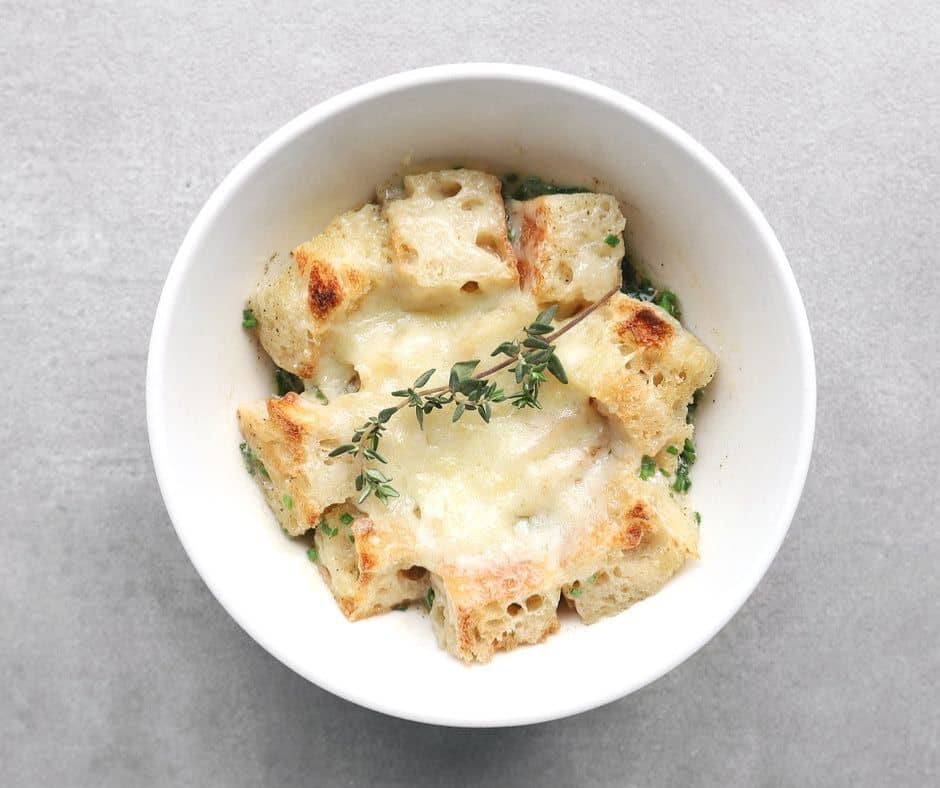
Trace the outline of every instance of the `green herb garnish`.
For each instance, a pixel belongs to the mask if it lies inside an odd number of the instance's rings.
[[[271,479],[263,463],[256,457],[251,448],[246,442],[242,442],[239,446],[247,471],[253,476],[257,473],[266,479]]]
[[[243,311],[243,316],[242,325],[244,329],[252,329],[258,326],[258,321],[251,308],[245,308]]]
[[[320,529],[331,538],[335,537],[338,533],[340,529],[330,527],[325,518],[322,518],[318,524],[317,528]]]
[[[310,547],[307,551],[307,556],[310,561],[316,563],[319,559],[318,551],[316,547]]]
[[[673,489],[681,493],[687,492],[691,486],[691,481],[689,477],[690,468],[696,462],[696,454],[695,447],[690,439],[686,439],[684,443],[683,449],[678,458],[675,480],[673,484]]]
[[[619,245],[620,241],[619,236],[612,234],[608,234],[605,239],[605,243],[611,247],[615,247]]]
[[[429,588],[426,596],[424,601],[427,609],[429,611],[431,610],[435,599],[435,592],[433,588]]]
[[[694,511],[694,516],[696,523],[700,525],[702,520],[701,515],[698,511]]]
[[[584,593],[580,586],[573,586],[569,590],[568,595],[574,598],[578,598]]]
[[[293,508],[293,502],[292,497],[288,494],[284,494],[282,497],[282,502],[285,509],[289,511]]]
[[[693,394],[692,400],[688,406],[687,409],[686,423],[692,424],[693,422],[699,402],[704,393],[704,389],[697,389]]]
[[[679,454],[679,449],[674,445],[669,445],[666,449],[667,453],[668,453],[675,456]]]
[[[344,513],[340,515],[340,521],[345,525],[351,524],[354,520],[353,516],[348,513]]]
[[[656,295],[656,291],[649,279],[643,278],[635,287],[622,291],[628,296],[641,301],[648,302],[653,301]]]
[[[642,480],[647,480],[656,474],[656,465],[654,459],[646,455],[643,455],[640,468],[639,475]]]
[[[588,582],[591,584],[596,584],[597,578],[597,571],[590,576],[588,578]]]
[[[575,186],[559,186],[536,176],[526,176],[519,184],[512,193],[512,199],[520,201],[532,199],[540,196],[558,194],[569,194],[590,192],[591,190],[583,187]]]
[[[680,319],[680,313],[677,296],[671,291],[668,290],[658,291],[652,302],[666,311],[676,319]]]
[[[303,393],[305,389],[302,379],[296,375],[284,369],[277,367],[274,374],[277,396],[283,396],[290,392]]]

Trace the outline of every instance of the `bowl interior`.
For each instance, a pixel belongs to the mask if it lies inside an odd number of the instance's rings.
[[[198,217],[172,268],[155,323],[148,377],[148,414],[155,465],[172,520],[197,569],[226,609],[270,652],[310,680],[353,701],[399,716],[447,724],[500,725],[556,718],[613,700],[658,677],[704,644],[742,604],[766,569],[784,536],[802,487],[812,439],[815,385],[806,319],[789,268],[767,225],[736,183],[699,147],[652,112],[609,91],[572,78],[532,69],[433,69],[382,81],[345,94],[295,120],[254,151],[225,181]],[[515,171],[588,184],[597,179],[629,204],[627,246],[655,278],[680,294],[684,323],[719,355],[720,371],[700,409],[691,501],[702,514],[700,561],[688,567],[655,596],[590,628],[566,617],[559,633],[541,645],[499,655],[488,665],[465,667],[438,648],[425,615],[412,610],[351,624],[341,615],[301,544],[284,537],[242,465],[234,413],[237,402],[270,395],[270,371],[240,327],[241,310],[267,259],[311,237],[334,215],[370,199],[375,184],[397,171],[406,158],[485,165],[495,172]]]

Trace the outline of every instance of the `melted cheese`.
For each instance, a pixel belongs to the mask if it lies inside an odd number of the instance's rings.
[[[414,541],[414,563],[435,572],[528,562],[538,566],[544,577],[561,582],[566,556],[578,548],[581,526],[602,519],[606,485],[626,467],[638,468],[640,457],[594,409],[584,388],[551,380],[541,388],[542,410],[517,410],[508,402],[495,405],[490,424],[485,424],[476,413],[468,412],[455,425],[451,420],[452,408],[429,414],[420,430],[413,411],[403,410],[390,421],[380,449],[390,464],[382,467],[402,495],[387,505],[371,497],[361,507],[373,518],[393,517]],[[412,312],[402,307],[393,289],[378,285],[343,323],[333,327],[323,347],[320,372],[312,381],[327,393],[344,390],[350,377],[358,377],[359,391],[335,396],[327,407],[351,413],[350,424],[359,424],[390,403],[389,391],[408,387],[425,369],[438,369],[427,386],[444,385],[453,360],[481,359],[480,370],[492,365],[491,350],[504,340],[517,336],[539,311],[531,295],[514,287],[494,293],[461,294],[449,307],[431,312]],[[566,351],[572,358],[590,356],[591,334],[572,331],[566,336]],[[495,378],[505,390],[515,389],[513,375],[504,371]],[[337,490],[339,500],[356,493]]]

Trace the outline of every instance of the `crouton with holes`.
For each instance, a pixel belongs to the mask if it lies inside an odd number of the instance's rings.
[[[329,452],[348,439],[361,417],[357,411],[341,407],[325,408],[291,391],[285,397],[241,404],[237,412],[239,425],[250,455],[250,462],[264,494],[283,529],[292,536],[299,535],[316,526],[324,510],[354,494],[355,465],[349,457],[329,458]]]
[[[576,307],[596,300],[620,282],[620,262],[625,251],[622,237],[625,221],[615,197],[606,194],[578,193],[549,195],[522,202],[510,202],[511,225],[514,230],[514,245],[521,279],[525,287],[531,290],[540,304],[558,303],[564,307]]]
[[[454,566],[444,575],[431,574],[432,601],[430,612],[431,621],[440,646],[465,662],[488,662],[497,651],[510,649],[520,645],[538,643],[558,630],[557,606],[560,596],[559,588],[545,588],[543,571],[524,562],[509,565],[491,565],[484,569],[466,571]]]
[[[446,304],[453,298],[468,297],[517,286],[516,260],[509,240],[500,180],[492,175],[460,168],[404,177],[404,196],[386,201],[383,210],[388,221],[393,267],[400,287],[399,296],[416,308],[431,308]]]
[[[375,282],[385,276],[389,269],[388,237],[386,224],[377,206],[368,204],[360,209],[340,215],[320,234],[295,249],[290,260],[280,264],[272,263],[249,303],[258,321],[258,335],[262,345],[277,365],[307,379],[314,377],[324,341],[329,330],[356,308]]]
[[[626,472],[611,491],[607,506],[610,517],[597,531],[592,539],[584,540],[584,553],[573,560],[572,565],[576,567],[571,580],[562,586],[562,595],[587,624],[622,611],[639,601],[655,593],[690,559],[697,558],[698,530],[693,514],[673,497],[665,484],[644,482]]]
[[[716,372],[718,361],[711,351],[663,309],[651,303],[638,301],[619,293],[579,326],[580,336],[573,340],[570,334],[559,340],[559,355],[565,365],[570,382],[586,391],[599,412],[614,421],[644,454],[655,456],[672,441],[688,434],[686,423],[687,408],[695,391],[708,383]]]
[[[426,599],[429,584],[429,573],[424,568],[411,564],[415,544],[404,535],[410,532],[391,518],[372,520],[355,506],[347,503],[328,507],[318,525],[314,537],[320,571],[343,613],[352,621],[387,611],[397,606]]]

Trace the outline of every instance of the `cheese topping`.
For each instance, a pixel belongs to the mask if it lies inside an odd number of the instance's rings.
[[[496,405],[489,425],[470,411],[454,424],[448,411],[436,411],[425,417],[422,431],[412,411],[402,410],[389,423],[381,445],[389,466],[381,466],[402,496],[385,504],[371,497],[360,507],[374,518],[394,517],[415,539],[415,563],[435,572],[452,565],[468,566],[531,561],[551,571],[561,570],[563,546],[577,544],[579,524],[596,521],[605,485],[619,468],[639,466],[640,454],[619,437],[592,405],[585,389],[550,379],[541,390],[542,409],[517,410],[507,402]],[[428,312],[412,312],[402,307],[393,293],[378,284],[349,318],[332,329],[320,364],[334,374],[316,375],[312,381],[332,398],[328,407],[349,411],[354,427],[394,401],[388,392],[409,386],[425,369],[438,369],[427,386],[444,385],[453,360],[481,359],[481,368],[491,365],[490,353],[501,341],[518,336],[540,310],[530,295],[515,288],[492,294],[463,294],[446,308]],[[589,332],[567,334],[560,357],[567,367],[568,355],[590,356]],[[359,391],[336,396],[349,382],[336,377],[336,369],[358,379]],[[507,390],[513,387],[513,375],[504,371],[495,378]]]

